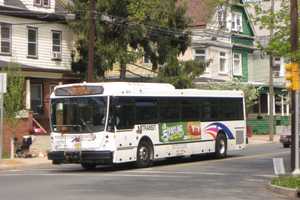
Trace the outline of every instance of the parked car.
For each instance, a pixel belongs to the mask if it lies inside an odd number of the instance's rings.
[[[292,140],[291,139],[291,135],[289,134],[282,134],[284,135],[280,135],[280,141],[282,144],[284,148],[289,148],[291,144]]]

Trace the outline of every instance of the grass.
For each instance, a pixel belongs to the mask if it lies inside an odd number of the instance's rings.
[[[295,177],[291,176],[284,176],[282,177],[274,178],[271,183],[274,185],[288,188],[296,189],[300,188],[300,178],[299,176]]]

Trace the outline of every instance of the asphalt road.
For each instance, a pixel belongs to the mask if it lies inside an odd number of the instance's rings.
[[[122,199],[127,200],[137,199],[150,200],[158,199],[162,200],[173,199],[207,199],[238,200],[236,199],[251,200],[270,199],[274,200],[285,199],[284,197],[274,194],[266,189],[266,185],[273,176],[272,157],[284,157],[287,164],[288,162],[289,149],[284,149],[278,144],[265,144],[263,145],[255,145],[249,146],[246,150],[230,154],[229,158],[222,160],[214,160],[209,156],[205,156],[168,161],[161,161],[156,163],[153,167],[145,169],[136,169],[130,165],[125,165],[114,167],[100,167],[93,171],[89,172],[82,170],[80,166],[76,165],[52,166],[41,166],[32,168],[13,170],[0,171],[0,199],[7,200],[52,200],[56,199],[65,200],[93,200],[97,199],[110,200]]]

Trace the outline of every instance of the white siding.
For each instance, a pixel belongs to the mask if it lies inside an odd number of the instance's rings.
[[[58,69],[71,70],[71,53],[73,49],[73,35],[71,31],[65,25],[59,24],[55,24],[47,22],[44,24],[32,24],[33,23],[39,23],[43,21],[32,20],[20,18],[6,16],[0,15],[0,22],[13,23],[13,24],[20,23],[28,23],[25,25],[12,25],[12,56],[6,56],[0,55],[0,60],[11,62],[15,62],[31,66],[47,69]],[[28,35],[27,30],[28,24],[31,24],[30,26],[38,28],[38,59],[33,59],[27,58],[28,53],[27,48]],[[62,31],[62,60],[58,61],[52,60],[52,30]]]
[[[210,61],[210,63],[207,69],[207,71],[202,74],[201,77],[216,79],[221,80],[226,80],[228,81],[232,79],[232,53],[231,49],[227,48],[215,47],[206,47],[206,61]],[[220,60],[219,57],[220,52],[224,52],[226,53],[227,61],[227,67],[228,73],[224,74],[219,73]],[[198,47],[194,46],[192,48],[188,48],[188,49],[185,53],[185,54],[180,56],[179,59],[184,61],[191,60],[194,58],[193,51],[193,49],[196,49]]]
[[[34,0],[21,0],[23,3],[27,8],[28,9],[33,11],[44,12],[51,13],[55,12],[55,1],[57,0],[50,0],[50,6],[49,8],[45,8],[37,6],[34,6]]]
[[[214,79],[223,80],[227,80],[227,81],[231,80],[232,68],[232,59],[231,49],[222,48],[216,47],[208,47],[207,50],[207,60],[211,61],[210,62],[208,69],[209,73],[208,72],[208,76],[205,74],[202,76],[207,77]],[[227,72],[228,73],[224,74],[219,73],[220,61],[219,56],[220,52],[224,52],[226,53],[227,61]]]

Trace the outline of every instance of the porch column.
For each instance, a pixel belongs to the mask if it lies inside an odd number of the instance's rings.
[[[282,94],[281,99],[281,115],[284,116],[284,97]]]
[[[31,98],[30,83],[30,79],[26,79],[26,109],[29,110],[31,109]]]
[[[273,100],[273,114],[276,115],[276,108],[275,110],[276,107],[275,102],[276,104],[275,97],[277,95],[274,95]]]
[[[267,93],[267,103],[268,107],[267,105],[268,111],[267,112],[269,116],[270,114],[270,95],[271,94]]]

